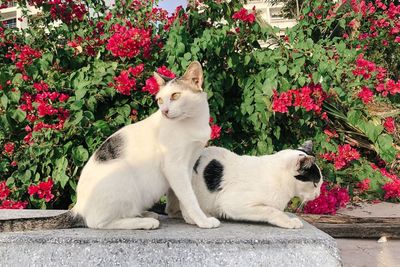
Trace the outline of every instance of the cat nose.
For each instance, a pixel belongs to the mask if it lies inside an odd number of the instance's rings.
[[[163,109],[162,112],[164,115],[168,115],[169,110],[167,109]]]

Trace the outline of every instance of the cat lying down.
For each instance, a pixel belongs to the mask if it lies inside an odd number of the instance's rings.
[[[319,196],[322,182],[322,174],[312,155],[312,141],[307,141],[299,149],[286,149],[271,155],[257,156],[240,156],[223,148],[217,147],[209,147],[204,150],[195,165],[192,182],[194,190],[200,205],[205,214],[219,218],[245,221],[266,222],[284,228],[301,228],[304,224],[297,218],[293,218],[282,212],[292,197],[297,196],[304,202],[314,199]],[[168,198],[167,212],[170,217],[183,217],[187,223],[195,224],[187,215],[185,210],[180,208],[177,200],[170,191]]]

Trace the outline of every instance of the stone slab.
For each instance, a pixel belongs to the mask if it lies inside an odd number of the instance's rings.
[[[325,266],[341,266],[341,261],[335,240],[325,233],[306,223],[304,229],[284,229],[264,224],[255,224],[231,222],[223,222],[220,228],[214,229],[201,229],[178,220],[174,220],[162,217],[160,229],[154,230],[109,230],[75,229],[4,233],[0,233],[0,256],[1,266],[176,266]],[[0,210],[0,219],[55,215],[61,211],[16,210]]]
[[[375,239],[347,239],[341,238],[336,240],[340,251],[343,267],[361,266],[372,267],[378,266],[391,267],[400,266],[400,240],[387,239],[387,242],[380,243]],[[338,211],[338,214],[343,214],[360,217],[400,217],[400,203],[382,202],[373,204],[369,203],[359,203],[356,205],[345,208]]]

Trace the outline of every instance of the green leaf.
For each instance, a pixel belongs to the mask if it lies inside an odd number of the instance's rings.
[[[74,161],[74,163],[78,166],[83,166],[84,163],[88,160],[89,156],[89,154],[87,150],[81,145],[72,149],[72,157]]]
[[[21,110],[22,109],[17,109],[12,113],[11,117],[18,122],[23,122],[26,117],[26,112]]]
[[[286,65],[282,65],[279,67],[279,71],[281,74],[285,74],[287,70],[287,66]]]
[[[301,87],[303,87],[304,86],[306,82],[306,78],[302,76],[300,78],[299,76],[298,82]]]
[[[5,110],[6,108],[7,110],[8,103],[8,99],[6,95],[4,94],[3,94],[0,100],[0,102]]]
[[[69,179],[69,178],[66,174],[67,167],[68,165],[68,160],[65,158],[67,157],[63,157],[58,159],[55,161],[55,167],[52,173],[52,177],[55,181],[60,183],[61,187],[64,188],[67,183]]]

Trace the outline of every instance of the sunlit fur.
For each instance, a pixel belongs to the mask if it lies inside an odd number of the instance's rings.
[[[301,159],[316,160],[312,157],[298,150],[287,149],[274,154],[257,157],[253,156],[240,156],[223,148],[215,147],[208,147],[203,152],[192,181],[194,189],[202,210],[209,216],[239,220],[265,222],[284,228],[300,228],[304,224],[297,218],[289,217],[283,210],[294,196],[298,196],[303,201],[311,200],[319,196],[322,178],[319,168],[318,169],[321,178],[317,183],[300,181],[295,178],[299,173]],[[204,181],[203,172],[206,165],[214,158],[224,166],[223,175],[220,185],[220,189],[210,193]],[[179,205],[170,202],[168,213],[173,217],[179,217]],[[189,223],[193,223],[187,216],[184,210],[182,210],[183,217]]]
[[[122,138],[123,145],[122,150],[118,158],[102,162],[97,161],[94,153],[82,171],[77,188],[77,202],[73,209],[74,213],[82,216],[88,227],[103,229],[153,229],[159,227],[159,221],[146,211],[171,187],[175,192],[189,216],[199,227],[206,228],[218,227],[219,223],[218,219],[206,217],[200,208],[191,185],[192,167],[199,156],[210,136],[209,117],[209,111],[206,94],[201,91],[202,71],[199,62],[194,62],[189,67],[183,78],[166,83],[158,75],[156,78],[161,88],[156,98],[164,100],[159,110],[144,120],[122,128],[114,134]],[[182,93],[178,100],[171,101],[171,95],[176,92]],[[162,114],[163,109],[169,109],[168,116]]]

